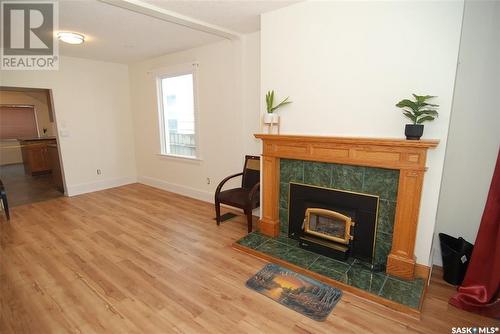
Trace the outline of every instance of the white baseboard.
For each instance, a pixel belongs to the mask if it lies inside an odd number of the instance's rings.
[[[138,176],[138,182],[147,185],[164,190],[182,195],[200,200],[206,202],[213,203],[214,198],[214,194],[212,192],[201,190],[186,186],[172,183],[162,180],[146,176]]]
[[[196,199],[213,204],[214,202],[214,193],[207,191],[201,190],[186,186],[172,183],[158,179],[150,177],[144,176],[139,176],[137,182],[154,187],[160,189],[175,193],[192,198]],[[257,208],[252,211],[254,216],[260,217],[260,208]],[[234,210],[241,211],[241,210],[222,204],[221,205],[222,207],[226,207],[230,208]]]
[[[121,186],[137,182],[137,179],[134,177],[125,177],[123,178],[118,178],[99,181],[93,182],[74,185],[67,185],[67,196],[74,196],[86,193],[98,191],[102,190]]]

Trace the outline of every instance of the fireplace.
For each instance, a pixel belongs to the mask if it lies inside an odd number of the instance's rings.
[[[373,264],[377,215],[379,200],[378,196],[309,185],[291,182],[289,188],[289,237],[298,240],[301,247],[326,256],[342,260],[346,260],[351,257]]]
[[[418,140],[333,137],[290,135],[272,135],[256,134],[255,137],[263,140],[262,175],[261,190],[262,188],[261,218],[259,222],[259,230],[264,234],[275,237],[280,235],[280,218],[287,214],[278,206],[281,190],[280,159],[290,159],[376,168],[382,168],[396,171],[398,175],[398,180],[395,212],[390,239],[387,234],[377,233],[377,237],[384,236],[377,241],[377,245],[382,245],[386,264],[387,273],[402,278],[409,279],[413,278],[416,272],[416,264],[414,252],[419,212],[419,208],[426,163],[427,150],[436,147],[440,141],[434,140]],[[358,223],[355,219],[355,229],[358,230]],[[381,222],[380,226],[387,226]],[[352,241],[356,242],[356,235]]]

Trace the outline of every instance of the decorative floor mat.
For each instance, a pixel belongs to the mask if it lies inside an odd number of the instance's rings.
[[[293,310],[318,321],[324,321],[340,299],[342,295],[342,291],[316,280],[297,273],[274,264],[268,264],[255,275],[246,282],[246,286]]]

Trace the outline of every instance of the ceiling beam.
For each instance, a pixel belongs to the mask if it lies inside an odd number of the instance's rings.
[[[241,34],[207,22],[195,19],[191,17],[180,14],[139,0],[98,0],[102,2],[152,17],[189,28],[232,40],[241,38]]]

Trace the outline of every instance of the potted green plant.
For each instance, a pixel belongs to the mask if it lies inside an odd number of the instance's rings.
[[[410,119],[414,123],[410,124],[406,124],[405,129],[406,138],[410,140],[419,140],[423,133],[424,126],[422,123],[427,121],[431,121],[438,117],[437,109],[440,105],[428,103],[427,101],[436,97],[436,96],[412,94],[415,100],[413,101],[409,99],[403,99],[395,105],[403,110],[403,115]]]
[[[288,101],[289,97],[287,97],[277,105],[275,107],[274,104],[274,90],[272,90],[267,92],[265,97],[266,101],[266,112],[264,116],[264,123],[267,124],[278,123],[279,121],[278,115],[274,113],[277,109],[287,104],[292,103],[291,101]]]

